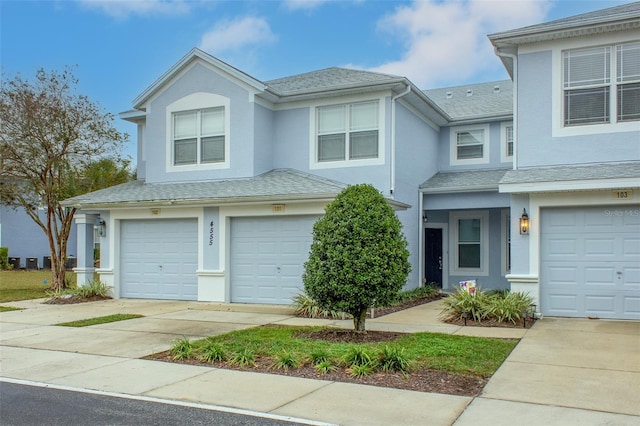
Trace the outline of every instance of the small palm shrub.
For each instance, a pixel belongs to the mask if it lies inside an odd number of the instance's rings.
[[[349,374],[354,377],[358,378],[367,376],[373,373],[375,369],[374,365],[370,363],[365,363],[359,365],[353,364],[348,370]]]
[[[489,308],[487,310],[488,316],[494,318],[500,322],[504,322],[509,321],[515,324],[519,320],[522,318],[522,313],[527,311],[533,301],[532,297],[519,292],[509,293],[505,295],[497,295],[489,298],[490,300]]]
[[[344,360],[345,364],[353,367],[354,366],[368,365],[373,366],[374,362],[374,359],[368,351],[364,347],[354,345],[350,347],[346,354],[344,356]]]
[[[449,318],[462,319],[471,319],[480,322],[487,317],[487,301],[488,297],[484,291],[476,290],[475,295],[460,289],[455,293],[451,294],[444,299],[444,308],[442,312],[443,315]]]
[[[315,369],[318,373],[323,374],[327,374],[336,370],[338,368],[332,364],[329,360],[323,360],[313,365]]]
[[[295,356],[295,355],[285,350],[284,350],[278,354],[276,360],[272,366],[273,368],[280,369],[288,370],[290,368],[296,368],[300,366],[300,362]]]
[[[99,297],[104,298],[108,298],[110,289],[108,285],[100,280],[95,279],[87,283],[72,290],[72,295],[81,298]]]
[[[305,293],[304,292],[297,295],[293,298],[293,305],[295,309],[295,314],[302,317],[311,318],[325,317],[336,318],[341,318],[344,314],[340,312],[321,308],[316,302]]]
[[[221,362],[227,360],[227,355],[222,345],[218,343],[213,342],[209,342],[201,349],[200,360],[212,363],[217,362]]]
[[[170,350],[170,354],[174,360],[181,360],[190,358],[193,353],[194,349],[193,345],[186,336],[182,338],[177,340],[173,344]]]
[[[235,365],[242,366],[255,365],[255,357],[254,352],[246,348],[238,352],[233,355],[230,361],[230,363]]]
[[[457,292],[450,295],[444,299],[444,308],[442,312],[442,317],[453,319],[470,319],[480,322],[487,319],[491,319],[501,322],[509,321],[515,323],[522,318],[522,313],[530,308],[533,298],[527,294],[519,292],[511,292],[508,290],[492,290],[487,292],[477,289],[474,296],[462,289]]]
[[[404,348],[393,346],[391,347],[386,344],[382,351],[379,355],[378,360],[381,369],[386,372],[393,372],[397,371],[405,373],[409,370],[411,362],[410,358],[408,357]]]

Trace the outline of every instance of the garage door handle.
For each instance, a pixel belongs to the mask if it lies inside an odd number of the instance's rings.
[[[616,274],[621,275],[622,275],[623,272],[621,271],[616,271]]]

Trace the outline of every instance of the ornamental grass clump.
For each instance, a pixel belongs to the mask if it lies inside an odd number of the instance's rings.
[[[498,322],[511,322],[515,324],[518,320],[522,319],[523,312],[528,311],[533,302],[533,298],[527,294],[519,292],[511,292],[507,290],[493,290],[485,292],[477,289],[474,295],[464,290],[459,290],[455,293],[450,295],[444,299],[444,308],[441,315],[446,319],[452,319],[456,320],[465,319],[473,320],[479,322],[486,320],[494,320]]]

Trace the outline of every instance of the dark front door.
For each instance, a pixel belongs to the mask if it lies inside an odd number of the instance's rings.
[[[438,287],[442,288],[442,266],[443,262],[442,255],[442,229],[438,228],[425,228],[425,273],[426,283],[436,283]]]

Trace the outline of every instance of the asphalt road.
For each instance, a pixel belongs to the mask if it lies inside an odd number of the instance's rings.
[[[234,413],[188,406],[91,393],[0,381],[0,424],[4,426],[23,425],[45,425],[49,426],[62,425],[133,425],[137,426],[146,425],[206,425],[287,426],[308,424],[265,417],[258,417],[242,413]]]

